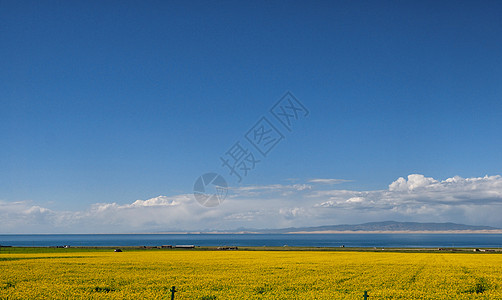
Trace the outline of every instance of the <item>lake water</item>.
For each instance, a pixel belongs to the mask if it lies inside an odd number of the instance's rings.
[[[69,245],[74,246],[149,246],[172,245],[219,246],[281,246],[324,247],[338,247],[342,245],[346,247],[407,247],[411,248],[422,247],[459,247],[486,248],[493,247],[502,248],[502,234],[75,234],[71,235],[63,234],[56,235],[0,235],[0,245],[17,246],[29,246],[43,247]]]

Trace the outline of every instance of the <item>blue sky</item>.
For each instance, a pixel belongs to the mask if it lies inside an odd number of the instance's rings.
[[[449,221],[500,226],[502,195],[501,172],[502,80],[502,5],[497,1],[377,1],[275,1],[219,1],[215,3],[176,1],[71,1],[0,1],[0,136],[0,232],[116,232],[276,227],[295,225],[318,225],[385,220]],[[283,131],[285,139],[239,183],[221,164],[220,157],[252,127],[289,90],[309,111],[308,117],[297,121],[292,132]],[[196,178],[207,171],[223,174],[231,188],[229,196],[220,206],[210,209],[198,205],[190,195]],[[408,181],[402,190],[389,187],[401,177]],[[158,208],[157,214],[145,208],[135,209],[134,203]],[[326,184],[315,179],[339,179],[336,184]],[[104,206],[115,219],[99,215]],[[183,216],[184,220],[166,221],[172,214]],[[364,209],[346,205],[365,202]],[[137,224],[128,224],[127,218],[137,218]],[[186,220],[203,214],[196,222]],[[391,193],[407,191],[405,195]]]

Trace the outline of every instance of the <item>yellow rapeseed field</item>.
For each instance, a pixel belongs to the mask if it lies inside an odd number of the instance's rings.
[[[170,299],[169,289],[174,285],[178,290],[175,299],[362,299],[363,291],[367,290],[371,300],[378,299],[502,299],[502,255],[496,254],[458,253],[389,253],[325,251],[185,251],[166,250],[162,251],[88,252],[19,254],[0,253],[0,299]]]

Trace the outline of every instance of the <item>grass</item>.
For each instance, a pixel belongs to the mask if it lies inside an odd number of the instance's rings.
[[[268,247],[239,247],[239,251],[311,251],[322,252],[324,251],[331,252],[335,251],[340,252],[388,252],[411,253],[473,253],[474,248],[442,248],[440,251],[435,248],[382,248],[360,247],[288,247]],[[48,253],[70,253],[93,252],[109,252],[119,248],[124,251],[147,251],[151,252],[162,251],[216,251],[218,247],[198,247],[191,249],[165,249],[154,247],[145,248],[137,246],[117,247],[74,247],[66,248],[44,247],[0,247],[0,254],[25,254]],[[494,252],[474,252],[476,254],[482,255],[487,254],[502,254],[502,249],[493,248]],[[234,250],[218,250],[221,251],[236,251]]]

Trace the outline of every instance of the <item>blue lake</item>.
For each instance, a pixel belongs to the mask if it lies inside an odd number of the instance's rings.
[[[17,246],[33,246],[42,247],[68,245],[75,246],[149,246],[172,245],[219,246],[281,246],[326,247],[338,247],[342,245],[346,247],[408,247],[412,248],[419,247],[469,247],[482,248],[495,247],[502,248],[502,234],[70,234],[49,235],[0,235],[0,245]]]

